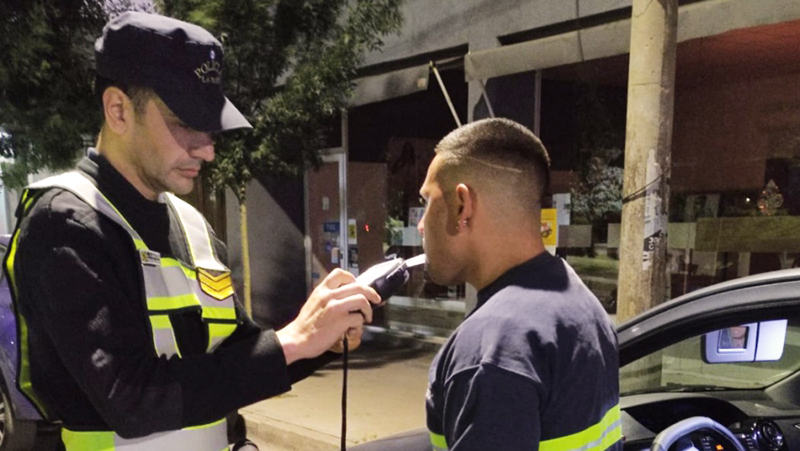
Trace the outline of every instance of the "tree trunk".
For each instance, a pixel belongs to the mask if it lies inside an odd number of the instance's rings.
[[[249,251],[249,245],[247,221],[247,213],[246,202],[242,201],[239,203],[240,209],[240,227],[242,250],[244,305],[247,315],[252,318],[251,278]]]

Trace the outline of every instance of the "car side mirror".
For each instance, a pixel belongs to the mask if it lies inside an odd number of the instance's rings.
[[[734,326],[706,333],[701,341],[702,358],[704,362],[709,364],[766,361],[775,361],[780,359],[783,353],[788,321],[784,320],[773,320]]]

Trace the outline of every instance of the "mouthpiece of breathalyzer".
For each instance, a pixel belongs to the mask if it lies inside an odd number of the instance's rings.
[[[400,258],[396,258],[373,266],[357,277],[357,281],[367,285],[376,290],[383,300],[387,299],[397,292],[410,278],[409,270],[414,267],[419,266],[425,263],[425,253],[406,260]]]

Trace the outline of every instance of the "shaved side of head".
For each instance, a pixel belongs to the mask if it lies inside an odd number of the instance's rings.
[[[546,194],[550,176],[550,161],[546,149],[538,138],[527,128],[510,120],[497,118],[477,121],[457,129],[445,137],[436,147],[437,156],[444,161],[439,176],[441,185],[450,193],[458,183],[465,183],[490,201],[490,207],[499,215],[532,219],[540,216],[542,198]]]

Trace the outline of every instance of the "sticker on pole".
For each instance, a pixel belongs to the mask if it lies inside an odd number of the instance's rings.
[[[644,221],[643,259],[642,266],[642,270],[647,270],[651,267],[655,253],[660,241],[664,235],[664,226],[665,224],[662,206],[663,201],[660,189],[661,184],[659,179],[662,175],[662,169],[656,161],[655,149],[651,149],[648,154],[647,164]]]

